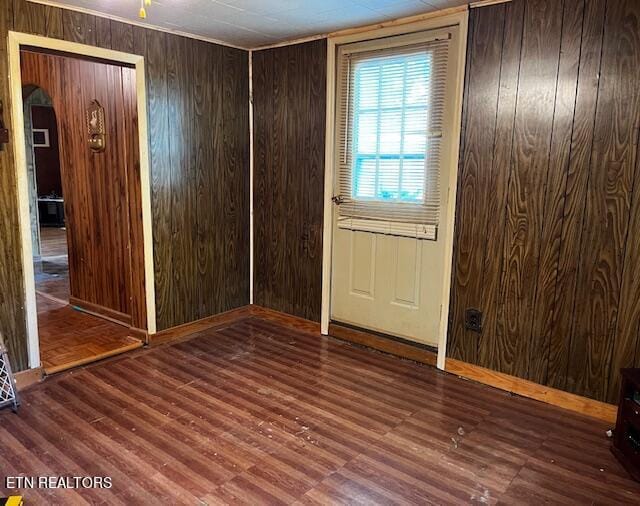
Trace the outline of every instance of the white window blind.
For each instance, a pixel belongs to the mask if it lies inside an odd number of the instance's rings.
[[[434,226],[437,230],[440,205],[440,153],[445,103],[447,68],[450,36],[446,34],[435,38],[422,37],[422,41],[406,45],[370,50],[358,43],[351,52],[349,46],[342,46],[338,58],[337,146],[338,150],[337,179],[340,217]]]

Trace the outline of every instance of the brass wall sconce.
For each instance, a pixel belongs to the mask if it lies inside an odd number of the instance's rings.
[[[106,134],[104,109],[97,100],[92,100],[86,112],[86,116],[88,132],[88,144],[93,153],[99,153],[104,151],[106,147]]]

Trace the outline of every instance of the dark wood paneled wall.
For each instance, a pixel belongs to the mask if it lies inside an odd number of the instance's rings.
[[[154,224],[154,244],[156,275],[156,298],[159,328],[163,329],[202,318],[249,303],[249,207],[248,56],[246,52],[148,30],[145,40],[148,70],[149,103]]]
[[[151,160],[152,201],[157,320],[160,330],[249,303],[249,253],[248,84],[248,55],[246,51],[215,45],[58,8],[19,0],[3,0],[0,4],[0,73],[0,99],[4,104],[4,120],[10,121],[6,37],[8,29],[37,34],[138,54],[145,56],[148,103],[149,143]],[[17,209],[15,170],[12,147],[0,152],[0,199],[4,204],[0,210],[0,330],[4,334],[16,371],[27,367],[26,336],[22,271]]]
[[[640,365],[639,335],[640,309],[640,176],[638,149],[640,118],[640,2],[629,0],[516,0],[471,11],[458,199],[448,356],[593,398],[613,402],[618,397],[618,372],[621,367]],[[464,311],[476,307],[484,312],[484,329],[480,335],[464,328]]]
[[[311,42],[255,52],[253,57],[254,149],[254,303],[319,322],[321,309],[323,197],[326,97],[326,39]]]
[[[138,254],[130,247],[129,234],[130,230],[128,172],[139,165],[138,153],[128,154],[127,149],[138,135],[136,102],[125,101],[125,96],[135,95],[135,70],[109,64],[23,50],[21,54],[21,73],[23,87],[35,85],[45,90],[52,100],[59,124],[61,172],[64,191],[66,228],[69,247],[69,269],[70,293],[76,305],[88,304],[105,308],[108,314],[129,323],[132,315],[131,281],[141,282],[144,295],[144,270],[132,272],[129,254]],[[103,153],[92,153],[86,145],[86,108],[93,99],[99,101],[105,111],[105,122],[107,145]],[[141,201],[130,207],[140,214]],[[140,321],[134,326],[146,329],[146,322]],[[140,195],[140,190],[132,187],[133,195]],[[143,223],[136,221],[133,225],[141,229]]]

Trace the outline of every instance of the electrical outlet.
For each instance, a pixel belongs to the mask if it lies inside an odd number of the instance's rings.
[[[482,333],[483,314],[481,310],[472,308],[467,308],[465,312],[465,328],[471,331],[478,333]]]

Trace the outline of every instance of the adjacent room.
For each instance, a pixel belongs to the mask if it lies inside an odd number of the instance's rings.
[[[640,185],[640,1],[627,0],[1,0],[0,11],[0,504],[640,504]]]

